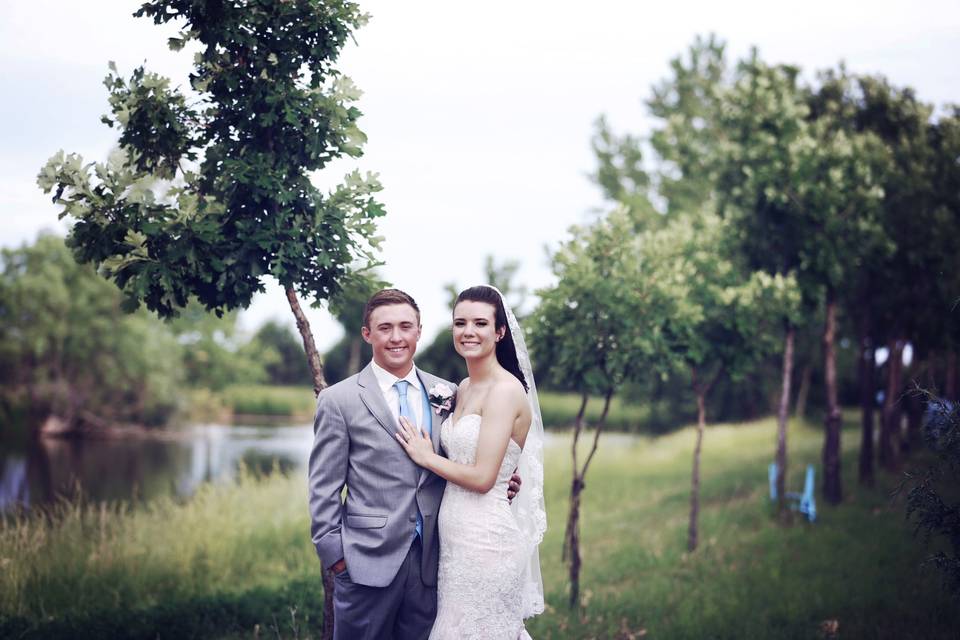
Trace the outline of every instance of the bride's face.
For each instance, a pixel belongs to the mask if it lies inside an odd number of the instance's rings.
[[[495,352],[496,343],[506,329],[495,329],[495,309],[493,305],[483,302],[464,300],[455,306],[453,317],[453,340],[456,351],[465,359],[481,358]]]

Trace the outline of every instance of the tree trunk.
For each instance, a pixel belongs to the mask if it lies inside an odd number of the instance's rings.
[[[693,552],[698,547],[698,526],[700,479],[700,463],[702,443],[705,426],[705,389],[696,389],[698,414],[697,435],[693,458],[692,479],[688,533],[688,551]]]
[[[822,341],[823,345],[826,399],[825,438],[823,449],[823,474],[824,478],[823,493],[825,500],[832,504],[838,504],[842,501],[841,453],[841,426],[842,418],[838,402],[835,342],[837,305],[833,288],[828,288],[826,296],[826,316]]]
[[[573,477],[571,487],[570,509],[565,536],[563,555],[564,560],[570,560],[570,596],[569,605],[571,609],[579,607],[580,578],[581,558],[579,548],[580,544],[579,523],[581,499],[580,495],[585,486],[584,478],[598,446],[598,441],[608,415],[613,393],[612,389],[608,391],[605,396],[604,406],[599,420],[597,424],[591,449],[582,467],[578,469],[576,458],[576,443],[583,424],[583,416],[587,404],[588,396],[584,392],[576,422],[573,449]]]
[[[322,361],[318,352],[309,323],[301,308],[296,292],[292,287],[288,287],[285,291],[292,313],[295,317],[298,330],[301,336],[311,373],[315,397],[327,386],[324,375]],[[321,640],[333,640],[334,617],[333,596],[334,586],[333,571],[324,570],[321,566],[322,580],[324,591],[324,608]]]
[[[581,403],[575,420],[571,451],[572,459],[572,476],[569,513],[565,532],[562,556],[563,561],[569,561],[570,594],[569,607],[574,608],[579,605],[579,576],[581,564],[581,559],[579,551],[579,528],[580,494],[583,488],[583,483],[577,460],[577,445],[583,426],[583,420],[589,397],[588,392],[582,392]]]
[[[875,393],[874,383],[875,363],[875,351],[872,339],[866,330],[862,329],[860,340],[860,355],[858,369],[860,392],[861,418],[861,447],[859,457],[859,482],[866,486],[874,486],[874,415]]]
[[[785,334],[782,373],[782,382],[781,395],[778,410],[778,424],[776,457],[777,471],[776,484],[778,500],[778,514],[782,514],[786,506],[785,489],[785,480],[787,468],[787,439],[789,404],[794,355],[794,345],[796,329],[793,325],[787,325]]]
[[[813,365],[808,361],[802,369],[799,387],[794,410],[794,415],[801,419],[806,416],[806,408],[811,384]]]
[[[901,381],[903,340],[892,338],[888,344],[889,353],[887,361],[887,380],[881,421],[879,458],[881,466],[886,470],[895,472],[899,469],[900,435],[900,407]]]
[[[953,401],[960,399],[959,391],[960,393],[960,385],[958,385],[958,359],[956,349],[950,348],[947,353],[946,360],[946,366],[944,392],[943,394],[946,399]]]
[[[592,447],[585,461],[581,471],[581,478],[585,475],[592,459],[598,447],[598,441],[605,424],[609,411],[612,399],[613,391],[608,391],[605,396],[603,408],[598,422],[596,426]]]
[[[579,475],[575,470],[571,486],[570,507],[567,525],[564,552],[565,559],[569,561],[570,597],[568,606],[572,609],[579,607],[579,580],[581,564],[581,558],[579,550],[579,529],[580,495],[584,485]]]

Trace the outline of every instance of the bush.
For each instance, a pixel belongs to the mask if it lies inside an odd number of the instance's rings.
[[[929,405],[923,432],[925,443],[936,455],[935,462],[919,473],[907,474],[906,484],[911,487],[906,500],[907,518],[915,524],[915,534],[920,534],[928,544],[934,538],[945,548],[937,551],[928,557],[925,564],[932,565],[941,572],[946,589],[960,600],[960,496],[957,491],[960,486],[960,408],[957,404],[933,398]]]

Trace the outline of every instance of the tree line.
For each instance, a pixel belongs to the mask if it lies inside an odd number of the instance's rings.
[[[60,236],[42,233],[33,244],[0,250],[0,418],[7,424],[22,423],[30,429],[46,427],[72,431],[121,425],[160,426],[191,412],[189,391],[201,389],[218,392],[233,384],[308,385],[310,376],[302,345],[289,328],[271,319],[249,336],[239,329],[237,312],[227,312],[219,319],[192,301],[176,318],[166,322],[142,309],[130,313],[123,309],[122,293],[88,265],[78,264]]]
[[[631,384],[658,379],[669,385],[689,387],[696,404],[697,432],[693,455],[688,549],[697,549],[701,451],[709,396],[722,377],[734,382],[769,377],[771,358],[779,358],[779,385],[769,400],[779,419],[775,451],[778,495],[783,499],[788,457],[787,427],[797,357],[818,363],[823,387],[824,436],[821,493],[833,505],[842,501],[840,400],[838,395],[837,344],[839,334],[854,335],[862,430],[859,481],[872,484],[876,457],[884,470],[897,471],[903,454],[916,439],[925,398],[909,389],[915,382],[957,399],[960,277],[960,107],[926,105],[909,87],[897,87],[882,76],[849,73],[842,64],[806,80],[798,66],[766,63],[755,50],[734,65],[727,60],[724,43],[714,36],[697,38],[688,51],[670,61],[670,75],[655,87],[645,104],[656,123],[650,135],[618,134],[599,118],[593,143],[598,166],[594,177],[611,206],[592,223],[576,226],[552,258],[556,284],[543,290],[530,327],[535,358],[554,384],[579,391],[583,401],[574,431],[573,472],[565,550],[571,564],[571,605],[578,603],[579,507],[586,473],[604,424],[596,423],[590,453],[578,464],[576,447],[588,398],[598,394],[606,404]],[[875,358],[881,346],[888,356],[881,374]],[[903,370],[903,351],[913,352],[909,373]],[[878,391],[884,400],[875,426]],[[910,417],[907,430],[901,428],[904,409]]]

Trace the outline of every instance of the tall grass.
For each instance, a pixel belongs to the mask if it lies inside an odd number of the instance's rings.
[[[841,638],[956,638],[960,615],[938,588],[936,578],[917,568],[926,552],[912,536],[901,505],[888,496],[898,478],[882,477],[876,490],[860,489],[855,483],[855,430],[845,432],[846,501],[836,508],[820,503],[818,523],[775,524],[768,501],[766,467],[773,454],[775,427],[772,420],[708,427],[704,443],[700,549],[691,555],[685,551],[693,430],[686,429],[658,438],[605,434],[586,481],[581,518],[584,564],[581,577],[585,606],[581,612],[567,610],[566,569],[560,559],[570,477],[569,440],[561,434],[547,453],[547,500],[549,529],[540,549],[549,610],[527,624],[534,638],[820,638],[822,623],[836,620]],[[310,544],[304,478],[296,476],[243,477],[236,486],[209,486],[184,505],[163,499],[141,508],[61,505],[47,513],[6,520],[0,527],[0,637],[316,637],[322,600],[317,560]],[[796,423],[790,431],[790,490],[800,489],[804,464],[818,461],[822,432],[817,426]]]
[[[227,388],[221,394],[224,402],[232,411],[236,415],[267,416],[283,416],[298,419],[309,419],[313,417],[316,401],[311,387],[263,385],[236,385]]]
[[[162,498],[135,509],[121,504],[99,505],[61,503],[41,513],[7,519],[0,527],[0,619],[13,629],[44,629],[43,638],[60,628],[64,637],[97,637],[113,617],[139,628],[147,637],[171,606],[189,611],[195,603],[208,599],[207,605],[177,624],[203,628],[204,617],[244,599],[247,593],[257,590],[269,599],[270,591],[288,588],[297,581],[312,585],[317,560],[309,540],[304,482],[298,477],[258,478],[244,472],[236,486],[205,486],[185,504]],[[141,612],[131,620],[130,611]],[[0,638],[6,635],[0,622]]]

